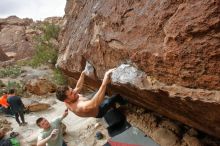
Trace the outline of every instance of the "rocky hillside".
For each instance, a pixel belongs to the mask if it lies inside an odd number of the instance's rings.
[[[39,21],[35,22],[31,19],[25,18],[27,19],[21,19],[15,16],[11,16],[5,19],[0,19],[0,61],[3,61],[8,60],[7,56],[10,58],[15,58],[13,59],[18,60],[33,56],[35,49],[36,42],[35,37],[40,35],[41,33],[42,35],[42,31],[40,28],[41,25],[46,22],[51,23],[58,25],[62,25],[62,18],[58,17],[53,17],[45,19],[45,21]]]
[[[105,71],[114,67],[118,67],[113,76],[113,83],[110,89],[124,95],[131,102],[159,113],[165,116],[191,126],[202,131],[220,138],[220,42],[220,0],[205,0],[201,1],[187,0],[180,0],[176,1],[164,0],[153,1],[149,0],[124,0],[120,1],[114,0],[108,1],[94,0],[96,1],[82,0],[68,0],[65,9],[65,26],[60,37],[60,53],[57,65],[70,76],[77,78],[79,74],[85,66],[87,60],[94,68],[97,74],[99,81],[87,78],[87,84],[91,87],[98,87]]]

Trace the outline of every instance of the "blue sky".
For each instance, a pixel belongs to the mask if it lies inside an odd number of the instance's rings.
[[[12,15],[15,15],[21,18],[31,18],[35,20],[42,20],[45,18],[53,16],[63,16],[64,14],[64,10],[66,2],[66,0],[0,0],[0,18],[5,18]]]

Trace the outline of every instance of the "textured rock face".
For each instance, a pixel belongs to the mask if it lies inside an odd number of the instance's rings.
[[[33,20],[31,19],[21,19],[15,16],[11,16],[5,19],[0,19],[0,48],[7,54],[14,54],[11,56],[17,60],[22,59],[33,56],[34,52],[35,54],[35,50],[36,40],[33,38],[35,37],[41,34],[42,34],[42,29],[41,31],[40,26],[45,22],[52,23],[56,25],[60,25],[61,27],[62,22],[62,18],[60,17],[50,17],[42,21],[33,22]]]
[[[7,55],[1,50],[1,47],[0,50],[0,61],[5,61],[9,59]]]
[[[31,93],[38,95],[43,95],[49,93],[55,92],[56,90],[56,85],[46,79],[32,79],[28,81],[25,86],[25,89]]]
[[[5,53],[10,52],[8,53],[13,52],[17,54],[13,56],[16,58],[14,59],[21,59],[32,56],[32,55],[34,51],[32,35],[30,37],[30,34],[26,33],[27,28],[33,23],[32,19],[21,19],[15,16],[12,16],[5,19],[0,19],[0,46]]]
[[[104,1],[98,0],[94,1],[82,0],[78,1],[72,0],[68,0],[65,11],[65,27],[62,31],[60,54],[58,60],[57,65],[70,75],[74,76],[84,68],[87,60],[93,66],[100,80],[103,76],[105,71],[113,67],[118,67],[113,76],[114,84],[111,89],[119,92],[128,98],[132,102],[160,113],[166,116],[184,123],[213,135],[219,137],[220,133],[220,119],[218,115],[220,114],[220,54],[220,1],[216,0],[192,1],[194,0],[182,1],[160,0],[156,1],[144,0],[135,1],[131,0],[127,0],[117,1],[118,0]],[[98,82],[90,81],[92,86],[98,86]]]

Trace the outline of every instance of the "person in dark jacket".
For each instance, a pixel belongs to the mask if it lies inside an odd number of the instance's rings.
[[[7,100],[11,108],[11,109],[15,115],[16,122],[20,125],[18,126],[23,126],[27,124],[25,121],[24,116],[24,110],[25,108],[23,103],[21,99],[21,97],[15,95],[15,89],[10,89],[9,91],[8,98]],[[22,122],[22,124],[19,119],[19,118],[20,116],[20,118]]]

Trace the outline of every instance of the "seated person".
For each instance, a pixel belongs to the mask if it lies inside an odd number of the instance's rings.
[[[7,131],[3,128],[1,128],[0,131],[0,146],[20,146],[20,145],[19,141],[14,137],[16,136],[7,138],[5,137],[6,133],[5,131]],[[16,132],[11,132],[14,133]]]

